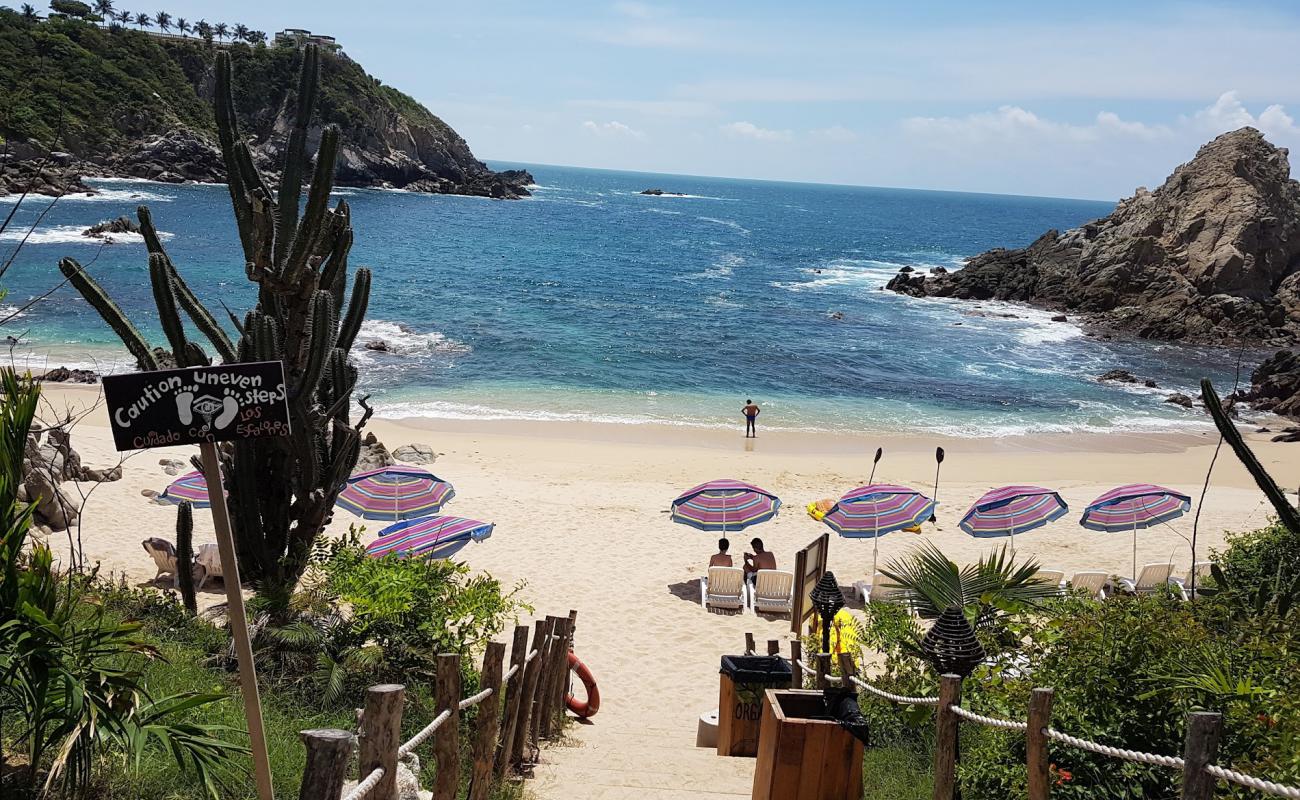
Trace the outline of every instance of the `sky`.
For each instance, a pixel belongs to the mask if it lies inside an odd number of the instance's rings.
[[[1102,199],[1125,197],[1138,185],[1155,186],[1217,133],[1253,124],[1278,146],[1300,147],[1300,2],[1188,2],[1092,0],[1088,3],[994,1],[847,2],[732,0],[667,3],[630,1],[329,2],[300,0],[207,2],[153,0],[174,16],[244,24],[269,32],[297,26],[336,36],[348,54],[381,80],[412,95],[453,126],[481,159],[688,174]]]

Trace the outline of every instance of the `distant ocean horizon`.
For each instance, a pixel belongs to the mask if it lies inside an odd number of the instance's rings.
[[[341,187],[335,194],[351,204],[356,241],[349,261],[375,270],[370,312],[354,355],[362,371],[361,386],[382,416],[460,419],[521,419],[713,427],[734,426],[748,397],[763,406],[763,427],[804,431],[912,431],[961,436],[999,436],[1030,433],[1193,430],[1208,426],[1203,416],[1162,401],[1172,391],[1195,395],[1202,375],[1232,386],[1235,354],[1220,349],[1091,337],[1044,311],[999,303],[907,298],[882,289],[901,267],[959,269],[967,258],[993,247],[1022,247],[1050,228],[1065,229],[1109,213],[1114,204],[1098,201],[698,177],[494,162],[531,171],[537,182],[532,198],[514,202]],[[241,317],[255,296],[244,272],[225,186],[91,180],[102,190],[95,197],[28,198],[0,242],[5,257],[40,214],[45,213],[4,280],[11,309],[59,283],[57,260],[71,255],[88,268],[156,344],[164,342],[154,311],[143,242],[129,234],[106,246],[80,235],[85,227],[150,204],[170,254],[196,293],[219,312],[221,300]],[[6,326],[19,339],[13,358],[24,367],[93,366],[104,372],[130,370],[129,359],[94,310],[66,286]],[[1118,366],[1155,381],[1160,388],[1099,383],[1095,377]],[[363,349],[382,339],[390,352]],[[678,195],[642,195],[648,187]],[[0,214],[15,199],[0,197]]]

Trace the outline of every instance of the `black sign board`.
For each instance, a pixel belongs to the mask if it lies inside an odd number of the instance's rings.
[[[289,435],[290,421],[282,362],[272,361],[135,373],[103,377],[102,382],[116,448],[120,451],[157,447]]]

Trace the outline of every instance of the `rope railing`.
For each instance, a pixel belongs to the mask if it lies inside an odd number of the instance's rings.
[[[940,700],[936,697],[896,695],[872,685],[856,676],[851,676],[852,683],[874,695],[893,702],[903,704],[936,706]]]
[[[1028,730],[1028,723],[987,716],[972,712],[956,704],[949,707],[953,713],[966,720],[990,727],[1023,732]]]
[[[465,710],[476,705],[492,695],[494,690],[491,688],[487,688],[472,696],[465,698],[459,702],[459,710]]]
[[[378,784],[385,774],[385,770],[381,767],[377,767],[362,781],[355,786],[342,800],[361,800],[367,796]]]
[[[1182,758],[1117,748],[1067,734],[1048,727],[1043,732],[1046,737],[1071,746],[1101,755],[1117,758],[1137,763],[1143,763],[1177,769],[1182,769],[1185,763]]]
[[[1215,765],[1211,764],[1205,767],[1205,772],[1213,777],[1275,796],[1296,799],[1300,799],[1300,788],[1279,784]]]
[[[443,709],[432,721],[405,743],[400,746],[398,750],[399,759],[407,755],[426,741],[451,715],[450,709]]]

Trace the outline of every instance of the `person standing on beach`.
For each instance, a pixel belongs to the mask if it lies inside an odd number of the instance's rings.
[[[746,404],[742,410],[746,420],[746,438],[756,438],[756,419],[761,410],[751,399],[747,399]]]

